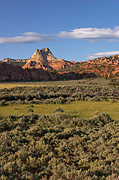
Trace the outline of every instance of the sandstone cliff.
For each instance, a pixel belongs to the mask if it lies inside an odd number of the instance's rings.
[[[70,61],[72,62],[61,59],[57,59],[52,53],[49,49],[50,48],[45,48],[43,49],[37,49],[30,59],[27,62],[22,68],[25,69],[27,68],[30,69],[36,68],[34,69],[42,68],[47,70],[50,69],[48,70],[53,70],[53,69],[57,70],[67,67],[72,66],[72,65],[76,63],[72,61]]]
[[[42,69],[35,69],[31,70],[23,69],[19,66],[15,66],[11,64],[6,64],[8,63],[1,62],[0,65],[0,81],[39,81],[46,80],[44,81],[51,80],[57,80],[57,76],[54,74],[50,72],[46,71]]]

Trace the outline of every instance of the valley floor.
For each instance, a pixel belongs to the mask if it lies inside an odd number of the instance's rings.
[[[82,86],[92,86],[96,85],[101,86],[106,86],[108,85],[110,81],[109,79],[101,78],[90,78],[88,79],[84,79],[74,80],[58,81],[49,81],[33,82],[1,82],[0,85],[0,89],[7,88],[19,87],[30,86],[32,87],[37,86],[35,87],[44,86],[75,86],[73,85],[77,86],[75,85]]]
[[[110,85],[109,86],[110,80],[102,79],[82,79],[84,80],[67,81],[45,82],[3,83],[0,84],[0,180],[7,180],[67,180],[119,180],[119,87],[114,84]]]

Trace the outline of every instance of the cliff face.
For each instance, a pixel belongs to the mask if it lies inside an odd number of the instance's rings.
[[[96,77],[96,75],[92,73],[81,73],[83,74],[72,72],[58,73],[54,73],[41,69],[23,69],[19,66],[14,66],[14,65],[2,62],[0,62],[0,81],[41,81],[56,80],[73,79],[87,78],[92,77]]]
[[[23,69],[19,66],[15,66],[11,64],[7,64],[2,62],[0,64],[0,81],[37,81],[46,80],[44,81],[51,80],[57,80],[57,76],[54,74],[50,72],[46,71],[45,71],[42,69],[38,69],[34,70],[36,69],[31,70]]]
[[[25,69],[27,68],[30,69],[36,68],[34,69],[42,68],[46,70],[48,69],[53,70],[53,69],[57,70],[61,69],[65,67],[72,66],[75,62],[66,61],[62,59],[57,59],[48,48],[43,48],[45,49],[37,49],[30,59],[27,62],[22,68]]]

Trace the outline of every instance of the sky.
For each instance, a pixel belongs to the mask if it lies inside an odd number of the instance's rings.
[[[112,55],[119,54],[119,0],[0,0],[0,61],[6,58],[27,59],[32,56],[36,49],[49,48],[55,57],[67,60],[78,62],[99,57],[105,56],[107,57]]]

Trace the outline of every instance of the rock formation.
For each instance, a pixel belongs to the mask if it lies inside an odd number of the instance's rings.
[[[97,58],[93,60],[89,60],[84,62],[79,62],[75,63],[74,61],[68,61],[61,59],[57,59],[48,48],[43,48],[45,49],[37,49],[30,59],[16,59],[18,60],[8,58],[3,60],[2,62],[8,63],[16,65],[22,66],[22,68],[18,67],[16,69],[12,66],[9,66],[9,68],[8,67],[4,65],[4,67],[2,70],[0,68],[0,80],[7,80],[7,78],[10,80],[31,80],[29,81],[36,80],[47,80],[68,79],[75,79],[87,77],[98,77],[96,76],[103,77],[108,77],[119,78],[119,55],[113,55],[115,56]],[[57,73],[54,74],[48,71],[52,71],[54,70],[58,70]],[[10,72],[7,71],[9,70],[4,70],[5,67],[9,69],[10,68]],[[3,65],[0,64],[0,66],[3,66]]]
[[[79,62],[75,64],[71,67],[70,66],[70,70],[69,68],[64,68],[62,71],[62,73],[67,72],[73,72],[77,73],[76,72],[81,74],[85,73],[89,74],[92,73],[96,75],[96,76],[103,77],[108,77],[119,78],[119,55],[113,55],[115,56],[105,57],[97,58],[93,60],[83,61],[85,62]]]
[[[73,72],[57,73],[50,72],[42,69],[23,69],[19,66],[14,66],[14,65],[2,62],[0,62],[0,81],[41,81],[56,80],[73,79],[88,78],[92,77],[96,77],[96,75],[92,73],[83,73],[81,74]]]
[[[46,71],[42,69],[33,69],[31,70],[23,69],[19,66],[15,66],[11,64],[3,63],[5,62],[0,62],[0,81],[40,81],[45,80],[43,81],[52,80],[57,80],[57,76],[53,73]]]
[[[27,62],[22,68],[25,69],[27,68],[30,69],[36,68],[34,69],[42,68],[46,70],[50,69],[51,70],[56,69],[54,70],[58,70],[61,69],[65,67],[71,66],[76,63],[72,61],[70,61],[72,62],[61,59],[58,59],[55,57],[54,56],[50,50],[48,49],[50,48],[45,48],[43,49],[37,49],[30,59]]]

